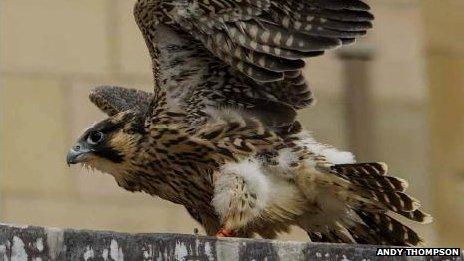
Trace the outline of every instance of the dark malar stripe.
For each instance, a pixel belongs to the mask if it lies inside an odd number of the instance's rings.
[[[124,155],[120,152],[112,148],[108,147],[103,147],[105,148],[101,148],[94,152],[97,156],[107,159],[115,163],[122,163],[124,159]]]

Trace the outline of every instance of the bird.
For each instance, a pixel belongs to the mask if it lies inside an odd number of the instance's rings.
[[[409,182],[389,174],[386,163],[380,162],[357,163],[353,154],[316,141],[297,119],[298,110],[314,104],[313,93],[303,72],[308,58],[319,56],[332,49],[352,43],[373,27],[374,17],[368,4],[360,0],[137,0],[134,9],[134,17],[146,43],[152,62],[154,92],[114,86],[98,86],[89,95],[91,102],[109,116],[85,130],[67,154],[67,164],[79,164],[113,176],[119,186],[131,192],[142,192],[184,206],[191,217],[201,225],[207,235],[221,237],[259,237],[272,239],[296,226],[307,232],[310,242],[320,242],[411,246],[423,244],[423,239],[402,220],[407,220],[426,224],[432,221],[432,216],[422,211],[419,201],[405,193]]]

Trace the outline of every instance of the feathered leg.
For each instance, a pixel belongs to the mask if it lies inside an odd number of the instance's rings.
[[[240,163],[229,163],[224,166],[221,172],[216,174],[215,185],[215,194],[212,203],[221,219],[222,225],[222,229],[218,231],[217,236],[228,237],[237,235],[238,231],[246,226],[251,221],[260,215],[266,204],[267,198],[267,179],[261,171],[258,164],[250,161],[244,161]]]

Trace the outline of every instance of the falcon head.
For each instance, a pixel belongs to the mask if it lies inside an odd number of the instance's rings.
[[[79,164],[111,174],[115,175],[129,171],[133,167],[129,164],[136,154],[139,146],[144,137],[144,117],[145,113],[142,109],[147,107],[151,96],[147,93],[139,91],[117,87],[97,87],[91,92],[90,97],[91,101],[95,104],[110,117],[90,126],[77,140],[75,144],[70,150],[67,155],[67,161],[68,165],[75,164]]]
[[[89,128],[80,136],[75,144],[70,150],[67,155],[67,161],[68,165],[79,163],[91,168],[99,170],[103,172],[115,175],[130,168],[129,163],[131,158],[135,155],[138,146],[143,137],[143,123],[139,113],[131,111],[126,111],[117,114],[93,125]]]

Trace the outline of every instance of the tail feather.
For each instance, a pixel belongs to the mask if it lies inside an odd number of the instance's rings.
[[[361,211],[357,211],[358,216],[363,220],[365,224],[375,231],[382,239],[380,243],[383,244],[388,244],[400,246],[416,246],[424,242],[423,241],[422,238],[414,231],[410,228],[384,213],[373,213]]]
[[[320,242],[327,243],[321,233],[317,232],[313,232],[309,231],[307,233],[309,237],[312,242]]]
[[[347,234],[343,233],[343,228],[336,228],[329,230],[324,233],[318,232],[307,232],[307,233],[310,238],[312,242],[334,243],[356,243],[353,238],[351,238],[349,234]]]
[[[336,197],[344,201],[349,205],[356,208],[364,209],[368,209],[372,211],[377,211],[381,210],[385,211],[402,212],[408,212],[413,211],[419,208],[420,204],[417,200],[402,192],[388,189],[386,190],[382,188],[373,188],[359,185],[361,177],[354,177],[354,176],[343,178],[339,175],[335,177],[330,175],[318,175],[314,181],[321,187],[325,187],[334,193]]]
[[[388,215],[388,210],[403,216],[413,221],[424,223],[428,223],[432,220],[431,216],[419,210],[420,205],[419,201],[411,197],[404,192],[408,186],[407,182],[401,179],[387,175],[388,169],[386,163],[359,163],[357,164],[351,164],[335,165],[331,167],[332,172],[346,180],[359,189],[358,193],[361,195],[369,195],[381,210],[372,208],[367,205],[360,204],[352,207],[362,222],[348,228],[348,230],[357,243],[380,244],[386,244],[404,246],[415,246],[422,243],[422,240],[415,231]]]
[[[354,225],[350,226],[347,228],[354,240],[359,244],[375,244],[379,245],[384,241],[380,235],[374,232],[374,230],[365,224],[363,223],[355,223]]]
[[[362,175],[386,175],[388,171],[388,165],[382,162],[376,162],[374,163],[363,163],[345,164],[341,164],[333,165],[332,168],[334,170],[338,173],[341,174],[350,175],[348,176],[361,174]]]
[[[373,201],[383,204],[387,209],[395,212],[402,211],[413,211],[419,208],[420,204],[417,200],[402,192],[387,191],[375,190],[367,190],[372,197]]]
[[[425,224],[432,221],[431,216],[421,211],[419,201],[406,194],[407,182],[401,179],[388,175],[387,165],[383,163],[359,163],[355,164],[341,164],[328,167],[321,166],[334,175],[321,175],[313,176],[312,181],[317,183],[318,187],[327,189],[350,209],[347,213],[351,213],[348,219],[352,222],[345,222],[341,219],[333,224],[333,228],[325,231],[307,232],[312,241],[323,242],[337,242],[350,243],[350,241],[362,244],[373,244],[407,246],[415,246],[422,243],[420,236],[414,231],[394,218],[390,214],[395,213],[413,221]],[[343,237],[341,231],[347,231],[349,236]]]
[[[389,210],[411,218],[413,220],[425,218],[425,215],[421,215],[417,212],[415,218],[413,214],[406,214],[415,211],[421,206],[418,200],[404,193],[408,185],[406,181],[392,176],[387,176],[388,169],[386,163],[366,163],[344,164],[334,165],[330,167],[330,171],[350,184],[349,189],[353,191],[347,194],[352,198],[351,202],[366,207],[373,204],[376,207],[370,209],[378,209]]]
[[[389,190],[400,191],[404,191],[407,189],[408,185],[407,181],[399,178],[390,176],[386,176],[387,171],[387,165],[384,163],[364,163],[360,164],[345,164],[335,165],[331,167],[332,171],[343,178],[348,179],[354,183],[354,184],[374,189]]]
[[[432,222],[433,220],[432,216],[428,214],[421,211],[422,210],[416,209],[418,210],[410,211],[401,211],[395,212],[405,217],[410,220],[421,223],[422,224],[428,224]]]

